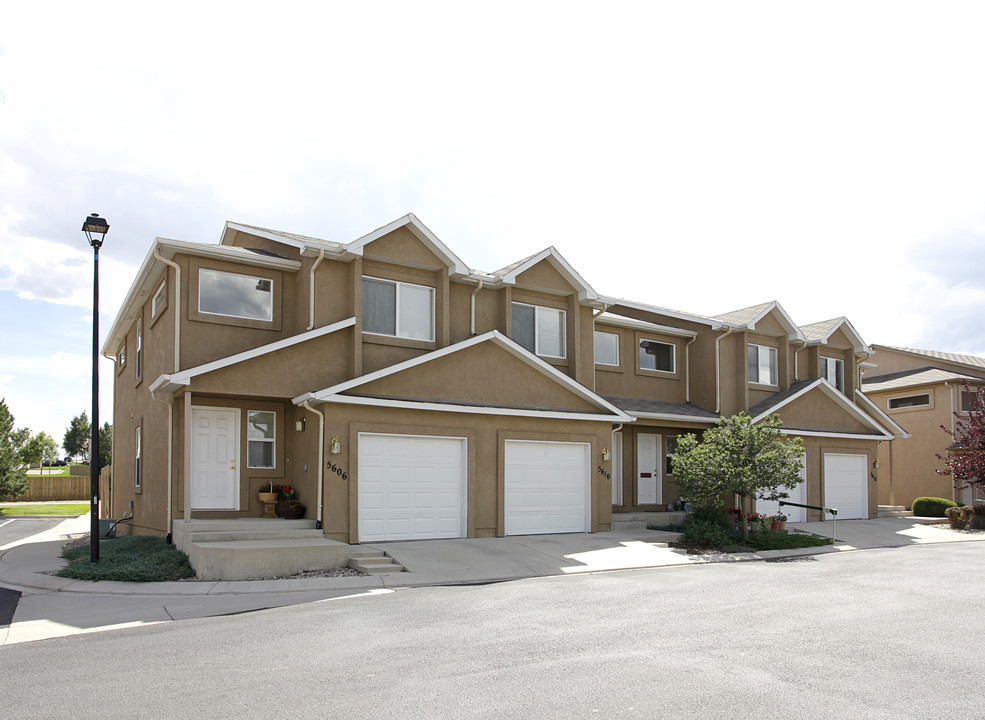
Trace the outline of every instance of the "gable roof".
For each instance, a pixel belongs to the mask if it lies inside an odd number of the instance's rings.
[[[552,245],[551,246],[535,254],[527,257],[495,272],[496,279],[507,285],[515,285],[518,275],[544,261],[549,262],[578,292],[578,300],[598,300],[598,294],[564,258]]]
[[[595,324],[599,325],[623,327],[668,335],[693,338],[697,336],[697,332],[636,319],[609,312],[602,312],[594,317]]]
[[[713,316],[716,319],[726,324],[755,331],[757,323],[770,314],[774,312],[781,326],[786,330],[789,339],[796,339],[803,340],[804,337],[800,329],[778,302],[776,300]]]
[[[983,378],[977,377],[929,366],[923,368],[902,371],[869,378],[863,377],[863,387],[866,392],[877,392],[947,382],[965,381],[979,383]]]
[[[899,439],[904,439],[912,436],[882,409],[862,392],[856,388],[855,393],[855,402],[878,419],[888,429],[894,434],[894,438]]]
[[[633,418],[615,406],[558,370],[498,331],[494,330],[466,340],[315,392],[304,394],[293,399],[294,404],[329,402],[397,407],[488,414],[548,417],[566,419],[624,422],[631,422]],[[493,343],[584,401],[598,408],[599,413],[584,413],[545,409],[443,402],[415,399],[383,398],[362,395],[352,392],[377,380],[385,378],[476,346],[484,343]]]
[[[883,349],[915,356],[920,356],[965,365],[971,368],[985,370],[985,358],[973,355],[961,353],[953,353],[922,349],[900,347],[874,344],[873,349]]]
[[[823,378],[812,380],[800,381],[792,384],[788,389],[771,395],[750,407],[748,414],[752,417],[753,422],[758,422],[810,392],[821,392],[831,399],[848,414],[864,425],[871,428],[874,432],[866,436],[878,436],[888,439],[894,437],[888,430],[863,411]],[[785,428],[793,434],[818,434],[812,429]],[[827,434],[840,434],[838,433],[823,433]]]
[[[710,326],[714,331],[719,329],[724,325],[721,321],[705,316],[673,309],[611,296],[599,296],[598,301],[610,310],[619,306],[630,309],[661,315],[680,320]]]
[[[826,344],[833,333],[841,329],[850,340],[856,353],[870,353],[873,351],[866,344],[854,327],[845,316],[800,326],[800,329],[808,343],[817,344]]]

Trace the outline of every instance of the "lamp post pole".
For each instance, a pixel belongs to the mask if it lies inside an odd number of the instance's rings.
[[[93,308],[92,369],[92,407],[90,453],[90,562],[95,563],[99,561],[99,434],[98,399],[99,388],[98,371],[98,287],[98,255],[105,235],[109,228],[107,221],[94,212],[85,221],[82,228],[94,253]]]

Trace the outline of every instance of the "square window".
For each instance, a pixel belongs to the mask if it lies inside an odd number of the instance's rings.
[[[595,363],[610,366],[619,366],[619,334],[597,331],[594,332],[594,349]]]
[[[674,373],[675,369],[675,354],[676,348],[674,344],[645,339],[639,342],[639,357],[640,369]]]
[[[276,413],[269,411],[259,411],[249,410],[247,416],[247,442],[248,468],[275,468],[275,443]]]
[[[983,410],[982,401],[979,388],[975,387],[966,388],[961,390],[961,413],[970,413],[974,411],[979,411]]]
[[[512,337],[517,343],[538,355],[559,358],[566,358],[566,311],[557,309],[520,303],[512,303]]]
[[[776,348],[764,346],[748,344],[748,382],[766,385],[778,385],[777,362],[778,352]]]
[[[202,268],[199,272],[199,312],[254,320],[269,321],[273,320],[273,303],[272,280],[259,277],[206,269]]]
[[[431,287],[367,277],[362,278],[362,322],[363,332],[428,341],[434,341],[434,306],[435,290]]]

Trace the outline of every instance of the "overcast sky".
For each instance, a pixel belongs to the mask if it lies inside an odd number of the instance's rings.
[[[985,354],[985,83],[985,3],[855,2],[428,3],[7,2],[0,11],[0,389],[19,425],[47,431],[60,442],[71,417],[90,407],[92,254],[79,228],[90,211],[104,215],[112,226],[100,256],[100,330],[104,337],[155,236],[215,243],[226,219],[347,242],[411,211],[474,269],[493,270],[553,244],[598,292],[710,315],[776,299],[800,325],[845,314],[867,342]],[[101,419],[111,420],[111,365],[103,364]]]

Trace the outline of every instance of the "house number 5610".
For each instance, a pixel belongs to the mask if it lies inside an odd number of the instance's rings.
[[[604,476],[607,479],[611,480],[611,473],[607,472],[602,466],[598,466],[598,470],[599,474]]]
[[[347,474],[342,468],[337,466],[333,463],[329,461],[326,465],[329,472],[332,472],[339,476],[344,480],[348,479],[347,478]]]

